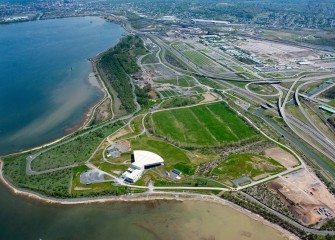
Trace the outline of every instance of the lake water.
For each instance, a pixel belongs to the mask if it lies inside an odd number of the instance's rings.
[[[92,70],[91,64],[87,59],[95,56],[100,52],[115,45],[125,32],[121,26],[106,21],[97,17],[81,17],[29,22],[17,24],[0,25],[0,156],[9,153],[49,142],[63,135],[65,130],[79,123],[85,111],[104,95],[98,88],[90,86],[87,80],[89,74]]]
[[[288,239],[282,233],[227,206],[223,206],[211,203],[192,201],[179,202],[171,201],[155,201],[144,203],[139,202],[127,203],[119,203],[95,204],[71,206],[45,205],[13,195],[0,184],[0,239],[21,240],[35,240],[42,239],[46,240],[61,239],[103,240],[108,239],[118,240],[131,239],[162,239],[167,240],[194,239],[261,240],[279,240]]]

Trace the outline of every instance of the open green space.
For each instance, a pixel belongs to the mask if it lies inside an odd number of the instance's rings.
[[[191,105],[198,103],[202,100],[204,99],[204,97],[200,95],[191,95],[193,96],[183,97],[178,97],[169,99],[162,103],[161,106],[163,108],[169,108],[180,107],[184,106]]]
[[[145,150],[153,152],[161,156],[164,160],[164,164],[167,171],[171,170],[175,168],[182,171],[184,174],[193,175],[195,171],[196,166],[191,163],[190,159],[186,153],[186,152],[166,142],[154,137],[149,137],[146,136],[131,140],[131,144],[132,150]]]
[[[227,89],[224,86],[218,83],[214,80],[208,78],[197,76],[197,80],[202,84],[210,87],[216,89]]]
[[[220,146],[228,143],[232,143],[248,139],[257,135],[255,131],[240,118],[225,104],[223,102],[219,103],[203,105],[187,108],[163,111],[155,113],[151,116],[154,133],[165,138],[170,141],[182,146]]]
[[[173,78],[175,79],[170,79],[156,80],[157,83],[168,83],[170,84],[179,86],[184,87],[193,87],[195,84],[194,80],[190,77],[184,76],[183,77]]]
[[[271,95],[276,93],[277,92],[278,92],[274,87],[269,84],[251,84],[248,86],[249,90],[250,90],[256,93],[266,95]]]
[[[230,156],[225,160],[219,164],[216,168],[213,169],[212,174],[217,175],[222,182],[234,180],[246,176],[252,179],[263,174],[268,174],[270,175],[278,173],[285,170],[285,169],[281,164],[270,158],[260,155],[249,153],[242,154],[234,154]]]
[[[203,54],[199,52],[195,51],[184,51],[183,54],[184,55],[191,61],[195,64],[201,67],[202,66],[218,66],[215,62]]]
[[[142,58],[142,59],[141,63],[144,64],[160,63],[159,62],[159,61],[157,57],[156,56],[156,52],[152,52],[154,53],[151,53]]]
[[[159,93],[164,97],[171,97],[179,95],[178,93],[172,90],[163,90],[165,91],[161,91],[157,92]]]
[[[44,153],[43,153],[34,160],[32,162],[31,166],[33,171],[39,171],[51,169],[71,165],[75,163],[79,163],[84,162],[88,159],[104,138],[116,131],[122,124],[117,123],[112,125],[108,125],[102,128],[79,137],[72,141],[62,145],[56,147]]]
[[[244,71],[243,67],[239,66],[231,66],[229,67],[238,72],[243,72]]]
[[[69,189],[69,185],[71,181],[72,171],[71,169],[64,170],[45,174],[29,176],[26,173],[26,157],[30,154],[22,154],[13,156],[4,159],[4,176],[18,187],[27,189],[42,193],[50,196],[61,197],[70,197]]]
[[[332,100],[327,103],[327,104],[333,107],[335,107],[335,100]]]
[[[257,79],[257,77],[250,73],[246,72],[244,72],[243,75],[244,76],[249,79]]]

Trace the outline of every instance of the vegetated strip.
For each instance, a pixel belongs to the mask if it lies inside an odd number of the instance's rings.
[[[136,57],[144,54],[146,50],[141,39],[137,36],[133,36],[129,35],[121,40],[116,46],[102,54],[99,59],[97,65],[99,71],[104,79],[104,81],[108,81],[112,87],[117,93],[121,101],[123,108],[129,113],[135,111],[136,107],[134,100],[134,96],[132,86],[128,74],[133,74],[141,70],[140,69],[136,62]]]

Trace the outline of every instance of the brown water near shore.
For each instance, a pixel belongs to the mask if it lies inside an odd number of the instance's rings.
[[[44,204],[14,195],[0,184],[0,204],[1,208],[0,221],[0,239],[119,239],[233,239],[242,239],[255,240],[270,239],[275,240],[290,239],[287,235],[248,216],[229,206],[221,205],[210,202],[188,200],[182,201],[153,200],[141,202],[110,202],[91,204],[69,205]]]

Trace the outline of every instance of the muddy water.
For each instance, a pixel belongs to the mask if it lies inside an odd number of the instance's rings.
[[[68,206],[46,205],[16,196],[0,185],[0,239],[21,239],[30,240],[46,239],[50,240],[55,239],[159,239],[218,239],[241,240],[245,239],[252,240],[277,240],[288,239],[281,232],[249,217],[232,208],[211,203],[195,201],[178,202],[174,201],[154,201],[143,203],[114,203]]]

